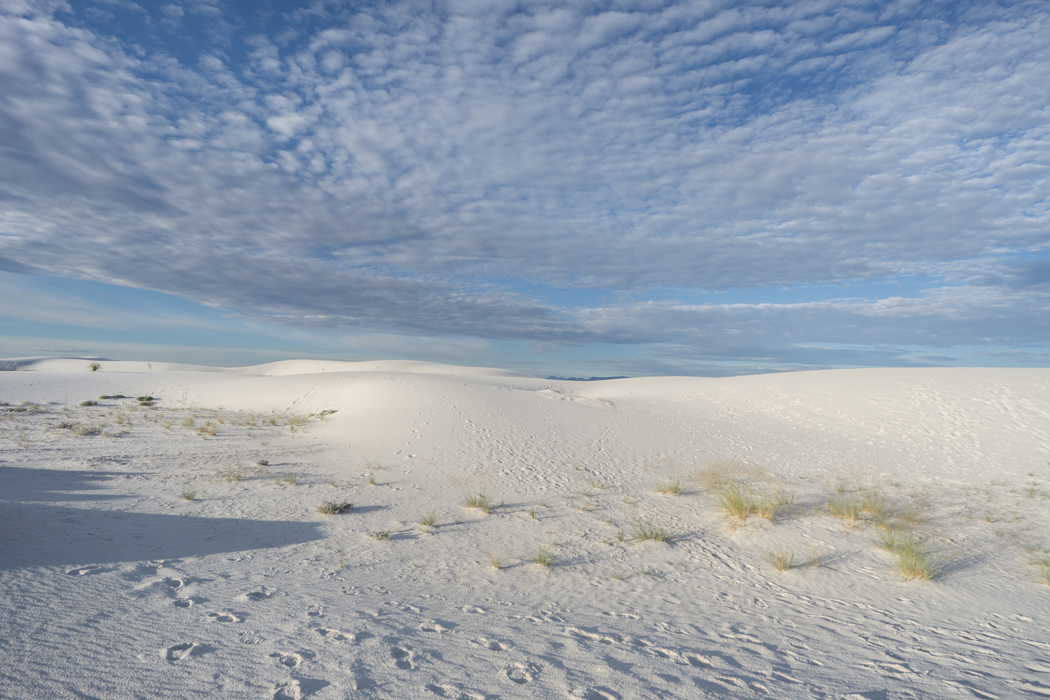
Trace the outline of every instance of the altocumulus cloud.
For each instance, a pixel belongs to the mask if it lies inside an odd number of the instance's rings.
[[[1036,346],[1050,342],[1050,287],[1044,253],[1050,242],[1050,12],[1041,2],[530,3],[524,2],[255,3],[191,2],[154,3],[0,0],[0,268],[94,280],[167,292],[271,323],[395,334],[635,346],[661,369],[693,370],[705,361],[803,365],[912,362],[901,347]],[[912,294],[860,293],[866,282],[923,280]],[[810,288],[812,299],[789,302],[778,289]],[[765,289],[762,300],[739,301],[734,294]],[[820,348],[846,344],[866,349],[851,354]]]

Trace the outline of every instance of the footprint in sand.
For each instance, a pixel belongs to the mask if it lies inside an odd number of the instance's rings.
[[[81,576],[107,572],[111,570],[111,569],[98,566],[85,566],[67,570],[65,573],[72,576]]]
[[[396,667],[403,670],[415,670],[415,665],[413,661],[414,656],[414,652],[400,647],[395,647],[391,649],[391,655]]]
[[[250,645],[255,645],[260,643],[266,639],[257,631],[253,630],[250,630],[245,632],[241,632],[238,636],[238,641],[243,644]]]
[[[197,600],[191,597],[185,598],[178,598],[173,601],[173,603],[176,607],[183,608],[187,608],[191,607],[196,604]]]
[[[618,693],[605,687],[597,687],[586,690],[583,696],[584,700],[622,700],[622,696]]]
[[[524,684],[533,681],[534,677],[539,674],[539,668],[533,664],[515,663],[506,668],[504,672],[507,677],[512,681],[518,684]]]
[[[479,638],[471,641],[474,644],[479,645],[493,651],[504,651],[507,647],[503,644],[497,641],[484,638]]]
[[[612,617],[617,617],[619,618],[636,620],[640,619],[640,616],[635,614],[620,612],[608,611],[604,611],[601,615]]]
[[[296,680],[291,680],[287,682],[279,685],[275,689],[273,696],[273,700],[301,700],[304,696],[300,683]]]
[[[265,588],[266,587],[253,591],[247,592],[236,597],[234,600],[255,602],[270,599],[277,593],[277,589]]]
[[[617,640],[611,637],[586,631],[578,628],[568,627],[564,629],[568,635],[579,639],[585,639],[611,645],[617,643]]]
[[[336,642],[345,642],[352,643],[356,642],[356,636],[352,633],[345,633],[339,630],[331,628],[321,628],[316,630],[321,636]]]
[[[135,586],[135,590],[141,595],[146,595],[150,591],[159,591],[167,595],[173,595],[186,586],[186,582],[183,579],[177,578],[166,577],[161,579],[155,579],[146,581]]]
[[[269,655],[270,658],[275,658],[278,664],[293,669],[297,668],[305,661],[314,658],[313,652],[274,652]]]
[[[324,608],[319,605],[312,605],[307,608],[307,616],[312,617],[319,617],[324,615]]]
[[[451,631],[451,627],[447,627],[436,621],[432,620],[420,625],[419,629],[422,631],[440,634],[446,632]]]
[[[191,656],[198,647],[197,643],[182,643],[161,650],[160,655],[169,662],[177,662],[182,661]]]
[[[486,695],[467,690],[462,690],[453,686],[430,683],[424,686],[425,690],[439,697],[450,698],[456,698],[459,700],[485,700]]]
[[[234,613],[230,612],[218,613],[213,612],[207,614],[208,618],[213,622],[230,623],[238,623],[243,622],[244,614],[240,613]]]

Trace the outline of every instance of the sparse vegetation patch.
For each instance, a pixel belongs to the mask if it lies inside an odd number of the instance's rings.
[[[903,533],[889,529],[881,533],[878,544],[893,555],[895,568],[904,580],[930,580],[935,578],[941,573],[942,564],[929,545],[922,537],[913,533]]]
[[[326,515],[337,515],[347,513],[351,511],[353,507],[353,503],[344,500],[342,503],[337,503],[330,501],[323,501],[322,504],[317,507],[316,511],[321,514]]]

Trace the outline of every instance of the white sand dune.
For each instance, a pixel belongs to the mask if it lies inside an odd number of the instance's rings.
[[[1038,563],[1050,561],[1050,370],[978,369],[841,370],[714,379],[669,377],[586,382],[550,381],[504,371],[406,362],[288,362],[234,369],[102,360],[25,358],[1,361],[0,457],[0,697],[549,698],[766,697],[807,698],[1050,697],[1050,588]],[[903,580],[891,554],[879,545],[887,532],[925,542],[939,565],[933,580]],[[786,497],[775,518],[733,519],[719,510],[719,495],[734,487]],[[325,516],[315,510],[324,501],[354,503],[349,514]],[[772,553],[794,554],[794,567],[778,572]],[[464,506],[467,495],[487,497],[491,511]],[[867,503],[854,522],[832,514]],[[644,541],[645,529],[666,531],[669,541]],[[541,550],[555,557],[550,567],[533,562]]]

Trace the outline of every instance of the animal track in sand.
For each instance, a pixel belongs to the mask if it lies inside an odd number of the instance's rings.
[[[517,684],[524,684],[533,681],[534,677],[539,674],[539,667],[530,663],[514,663],[507,667],[504,672],[509,679]]]
[[[301,700],[304,696],[300,683],[296,680],[291,680],[276,687],[273,696],[273,700]]]
[[[391,650],[391,655],[397,668],[404,670],[415,670],[415,665],[413,661],[414,656],[414,652],[400,647],[393,647]]]
[[[307,616],[312,617],[319,617],[324,615],[324,608],[319,605],[312,605],[307,608]]]
[[[467,690],[462,690],[453,686],[430,683],[424,686],[425,690],[439,697],[452,698],[456,698],[459,700],[484,700],[486,696],[482,694]]]
[[[108,572],[113,569],[99,566],[85,566],[67,570],[66,569],[65,574],[73,576],[82,576]]]
[[[263,588],[253,591],[247,592],[236,597],[235,600],[244,601],[251,601],[253,602],[270,599],[277,593],[276,589],[263,587]]]
[[[188,597],[186,598],[178,598],[173,601],[174,606],[181,608],[188,608],[193,606],[198,601],[192,597]]]
[[[507,649],[505,645],[497,641],[484,638],[480,638],[471,640],[473,644],[479,645],[493,651],[503,651]]]
[[[593,633],[574,627],[567,627],[564,631],[568,635],[576,638],[599,642],[605,644],[614,644],[618,642],[615,638],[599,634]]]
[[[234,613],[230,612],[218,613],[213,612],[207,614],[208,618],[213,622],[229,623],[231,622],[238,623],[243,622],[244,614],[240,613]]]
[[[176,662],[184,660],[192,655],[199,646],[195,643],[182,643],[161,650],[161,657],[170,662]]]
[[[151,591],[159,591],[163,594],[168,595],[174,595],[186,586],[186,582],[182,579],[178,578],[165,577],[146,581],[135,586],[136,595],[146,595]]]
[[[432,620],[431,621],[421,624],[419,628],[422,631],[440,634],[446,632],[451,631],[452,627],[447,627],[436,621]]]
[[[603,611],[601,614],[605,616],[616,617],[626,619],[638,620],[641,616],[634,614],[621,612],[609,611]]]
[[[268,657],[276,659],[278,664],[282,665],[289,668],[294,669],[298,667],[305,661],[314,658],[313,652],[304,651],[300,652],[273,652]]]
[[[357,641],[355,633],[345,633],[339,630],[331,628],[320,628],[315,631],[323,637],[338,642],[346,642],[353,643]]]
[[[238,635],[238,641],[243,644],[250,645],[257,645],[265,639],[258,631],[252,630],[248,631],[242,632]]]
[[[602,687],[597,687],[586,690],[583,696],[584,700],[621,700],[622,696],[618,693],[608,688]]]

